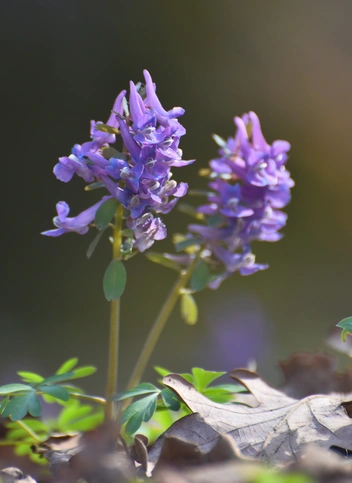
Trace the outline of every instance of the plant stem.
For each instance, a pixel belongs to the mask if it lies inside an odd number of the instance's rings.
[[[109,399],[116,393],[117,388],[118,366],[119,333],[120,319],[120,300],[111,300],[110,322],[109,349],[108,372],[106,395],[106,409],[105,413],[106,419],[113,419],[115,403]],[[119,203],[115,216],[115,224],[113,228],[113,252],[112,254],[113,260],[118,260],[120,257],[122,238],[122,229],[123,206]]]
[[[21,420],[16,421],[16,422],[21,428],[27,432],[29,436],[30,436],[38,443],[42,441],[42,439],[25,423]]]
[[[137,385],[138,385],[144,372],[153,351],[167,322],[173,310],[181,292],[186,286],[199,260],[202,249],[199,249],[194,259],[187,270],[183,270],[164,303],[143,347],[128,384],[127,389],[131,389]]]
[[[78,393],[72,393],[71,391],[70,396],[71,396],[77,399],[82,399],[86,400],[103,405],[106,405],[106,401],[105,399],[101,397]]]

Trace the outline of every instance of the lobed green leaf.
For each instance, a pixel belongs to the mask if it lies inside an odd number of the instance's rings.
[[[68,429],[72,431],[83,432],[91,430],[102,424],[104,420],[104,411],[100,408],[96,409],[94,413],[89,415],[86,417],[78,419],[70,424]]]
[[[13,421],[17,421],[23,419],[25,415],[29,412],[33,417],[38,417],[41,412],[41,404],[39,399],[33,391],[29,393],[21,396],[14,396],[4,409],[2,415],[4,417],[9,417]]]
[[[73,371],[73,375],[67,380],[73,380],[75,379],[87,377],[93,374],[97,371],[96,367],[92,366],[83,366],[78,368]]]
[[[112,397],[111,400],[118,401],[124,400],[133,397],[140,395],[148,394],[153,393],[160,393],[160,390],[152,384],[148,383],[142,383],[133,388],[134,389],[124,391]]]
[[[125,427],[126,434],[131,435],[136,432],[139,428],[143,421],[146,422],[150,420],[154,413],[157,405],[158,393],[154,393],[143,398],[133,403],[127,408],[123,411],[121,418],[121,423],[124,424],[127,422],[126,429]]]
[[[201,368],[193,368],[192,371],[193,376],[194,380],[194,385],[196,389],[200,392],[203,392],[212,382],[227,373],[225,372],[224,372],[207,371]]]
[[[42,382],[45,384],[54,384],[59,383],[72,379],[76,372],[77,371],[71,371],[61,374],[56,374],[47,378],[45,378]]]
[[[60,375],[70,372],[77,364],[78,362],[78,358],[74,357],[76,358],[71,358],[64,362],[58,369],[55,374]]]
[[[154,366],[154,369],[160,376],[165,377],[167,375],[172,373],[173,372],[159,366]]]
[[[341,338],[344,343],[346,340],[347,335],[352,335],[352,317],[348,317],[340,321],[337,325],[337,327],[342,328]]]
[[[70,395],[68,391],[64,388],[60,386],[54,385],[39,385],[37,389],[43,392],[43,393],[60,400],[64,401],[68,401],[70,397]]]
[[[6,395],[13,394],[17,392],[32,392],[35,390],[31,386],[23,384],[16,383],[14,384],[9,384],[2,386],[0,386],[0,395]]]
[[[164,388],[160,393],[162,397],[164,403],[167,408],[173,411],[179,411],[181,407],[181,403],[179,398],[173,391],[168,388]]]
[[[17,374],[26,382],[32,383],[36,384],[41,382],[45,379],[43,377],[38,374],[30,372],[24,371],[18,371]]]

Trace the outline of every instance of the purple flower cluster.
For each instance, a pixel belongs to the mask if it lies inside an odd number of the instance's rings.
[[[57,204],[58,216],[54,218],[54,223],[57,228],[43,233],[48,236],[58,236],[68,232],[87,233],[89,224],[94,221],[96,211],[106,199],[114,197],[123,205],[127,213],[126,224],[134,233],[133,246],[142,252],[151,246],[155,240],[160,240],[166,237],[166,227],[156,214],[165,214],[171,211],[179,199],[186,194],[188,187],[186,183],[178,183],[172,179],[171,167],[181,167],[190,164],[195,160],[186,161],[182,160],[182,152],[179,148],[180,137],[185,134],[185,129],[176,119],[184,114],[184,110],[179,107],[166,111],[162,106],[155,92],[155,86],[149,72],[144,70],[145,87],[130,82],[129,104],[126,100],[126,91],[122,91],[115,101],[110,117],[106,123],[91,121],[91,141],[73,147],[71,155],[67,157],[61,157],[53,172],[60,181],[69,182],[75,173],[89,183],[97,183],[108,190],[110,195],[75,217],[68,218],[69,207],[64,201]],[[121,135],[123,146],[121,152],[111,146],[116,142],[116,135]]]
[[[251,249],[251,243],[256,240],[273,242],[279,240],[283,235],[278,231],[286,225],[287,215],[280,210],[290,201],[290,190],[294,183],[285,167],[290,147],[288,142],[280,140],[274,141],[271,146],[267,143],[262,133],[258,117],[254,112],[250,112],[241,118],[235,117],[237,132],[234,138],[229,138],[226,142],[217,136],[216,138],[221,147],[219,151],[220,157],[210,162],[211,172],[210,192],[207,197],[208,203],[199,207],[198,212],[204,215],[208,225],[191,224],[188,229],[202,238],[213,259],[225,267],[224,272],[210,282],[210,288],[217,288],[221,282],[234,272],[239,271],[241,275],[249,275],[259,270],[267,269],[268,265],[257,264]]]

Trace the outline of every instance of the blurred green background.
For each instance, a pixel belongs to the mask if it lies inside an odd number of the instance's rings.
[[[3,171],[2,234],[0,376],[3,383],[14,379],[14,371],[22,369],[51,373],[66,357],[79,356],[82,363],[97,364],[99,372],[86,383],[89,390],[102,393],[105,383],[109,309],[102,292],[102,276],[110,258],[110,247],[105,240],[89,262],[84,254],[94,234],[47,239],[39,232],[51,228],[57,200],[67,200],[74,214],[91,205],[94,196],[84,192],[81,178],[66,185],[56,180],[51,171],[58,157],[69,153],[72,145],[88,140],[90,119],[106,121],[117,92],[128,86],[129,79],[142,80],[142,70],[147,67],[157,85],[158,94],[165,108],[181,105],[187,112],[181,121],[188,130],[181,143],[185,159],[197,157],[197,163],[187,168],[175,170],[175,179],[186,181],[193,187],[205,187],[196,174],[217,153],[211,134],[234,135],[233,116],[252,110],[259,114],[266,140],[287,139],[293,144],[288,168],[296,182],[284,239],[276,244],[254,244],[257,261],[270,264],[270,269],[248,277],[233,276],[216,292],[207,290],[197,296],[201,317],[196,327],[185,327],[176,309],[151,362],[182,372],[197,364],[209,369],[229,370],[256,358],[261,374],[275,380],[277,363],[294,351],[321,349],[329,327],[352,313],[351,284],[352,261],[350,256],[352,225],[349,213],[352,172],[351,148],[352,110],[352,32],[351,27],[352,3],[348,0],[260,0],[244,2],[235,0],[160,1],[82,0],[6,0],[2,6],[1,44],[2,48],[2,103]],[[156,314],[176,275],[138,256],[128,263],[128,286],[122,302],[121,362],[121,388]],[[176,213],[164,217],[170,234],[181,229],[188,218]],[[170,245],[160,241],[154,248],[164,250]],[[154,377],[151,368],[145,378]]]

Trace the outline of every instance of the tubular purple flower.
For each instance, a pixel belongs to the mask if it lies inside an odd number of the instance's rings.
[[[107,122],[106,123],[107,125],[112,127],[114,128],[118,128],[117,115],[116,117],[117,114],[122,115],[123,113],[123,99],[125,98],[126,94],[126,90],[124,90],[120,92],[120,93],[117,97],[114,103],[111,113]]]
[[[215,139],[220,146],[220,157],[210,161],[211,174],[209,186],[211,190],[207,197],[208,203],[198,207],[198,212],[205,216],[206,225],[194,224],[189,225],[189,231],[201,237],[214,264],[224,270],[213,278],[208,286],[215,289],[229,276],[236,271],[243,275],[249,275],[257,271],[266,269],[268,265],[257,264],[251,249],[251,243],[256,240],[275,242],[284,236],[279,231],[286,225],[287,215],[280,210],[290,201],[290,191],[294,183],[285,167],[290,147],[289,142],[278,140],[269,146],[262,133],[258,116],[253,112],[234,118],[237,131],[234,137],[225,141],[215,135]]]
[[[69,232],[75,232],[82,235],[87,233],[89,229],[89,226],[94,220],[96,212],[102,203],[112,197],[106,196],[97,203],[75,217],[68,217],[70,209],[67,203],[63,201],[57,203],[56,207],[58,216],[54,217],[53,222],[57,229],[49,230],[41,233],[47,236],[56,237]]]
[[[168,213],[175,205],[178,199],[186,194],[188,187],[186,183],[178,183],[172,179],[171,167],[181,167],[195,162],[182,160],[182,152],[179,148],[180,139],[185,133],[185,129],[176,118],[184,114],[184,109],[176,107],[166,112],[157,96],[152,79],[148,71],[144,71],[145,83],[145,96],[139,84],[130,83],[129,107],[127,107],[126,91],[122,91],[115,100],[112,111],[106,124],[92,120],[90,130],[91,140],[81,145],[74,145],[71,156],[59,158],[59,162],[54,169],[54,173],[60,181],[69,182],[75,173],[87,182],[104,186],[110,195],[118,200],[125,208],[124,216],[127,224],[134,232],[134,247],[142,252],[155,241],[166,237],[166,227],[155,214],[160,213]],[[72,230],[83,234],[86,228],[69,229],[70,222],[66,222],[67,216],[62,215],[55,218],[58,228],[44,233],[54,237]],[[113,146],[119,133],[123,144],[117,149]]]

